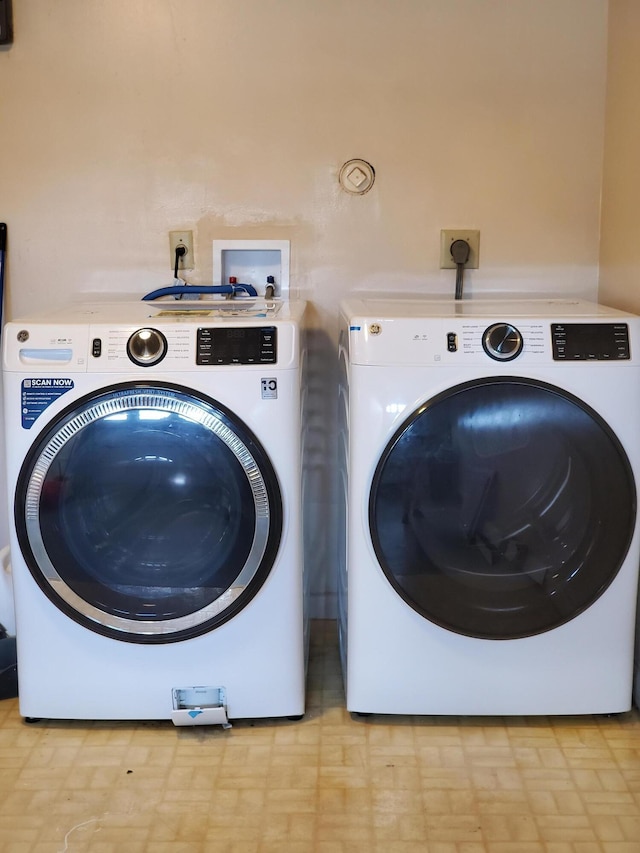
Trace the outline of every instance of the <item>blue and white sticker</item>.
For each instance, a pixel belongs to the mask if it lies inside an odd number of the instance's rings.
[[[22,425],[23,429],[30,429],[43,412],[63,395],[74,388],[73,379],[60,377],[33,377],[22,380],[21,393],[21,403]]]

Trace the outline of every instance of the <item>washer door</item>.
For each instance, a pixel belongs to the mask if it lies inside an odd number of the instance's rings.
[[[548,631],[574,618],[598,599],[619,571],[633,536],[636,513],[636,492],[629,460],[614,433],[596,412],[576,398],[554,386],[525,379],[501,377],[462,384],[429,401],[404,422],[384,450],[373,478],[369,508],[370,533],[377,558],[389,582],[408,604],[427,619],[454,632],[478,638],[505,639],[529,636]]]
[[[282,503],[276,475],[264,450],[245,424],[222,405],[193,391],[163,383],[132,383],[109,388],[81,399],[65,410],[39,435],[23,465],[16,489],[15,518],[20,546],[33,577],[56,606],[84,627],[113,638],[141,643],[165,643],[204,634],[232,617],[252,599],[268,575],[278,551],[282,530]]]

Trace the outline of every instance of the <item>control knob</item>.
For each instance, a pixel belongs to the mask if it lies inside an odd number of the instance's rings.
[[[483,332],[482,342],[485,352],[492,358],[499,361],[509,361],[515,359],[521,352],[523,348],[523,339],[521,334],[517,328],[509,323],[500,322],[491,325]]]
[[[167,343],[166,339],[162,333],[152,328],[144,328],[138,330],[131,335],[127,343],[127,356],[136,364],[143,367],[151,366],[160,362],[166,354],[167,350]]]

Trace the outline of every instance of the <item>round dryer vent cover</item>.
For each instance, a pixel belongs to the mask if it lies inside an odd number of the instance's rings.
[[[372,165],[366,161],[359,159],[353,159],[346,162],[340,170],[339,179],[340,184],[345,191],[351,194],[364,194],[370,190],[374,183],[375,179],[375,171]]]

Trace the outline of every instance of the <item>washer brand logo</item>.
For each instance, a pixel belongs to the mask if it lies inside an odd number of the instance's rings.
[[[49,378],[35,378],[33,379],[25,379],[23,384],[25,388],[68,388],[73,387],[73,380],[69,379]]]

